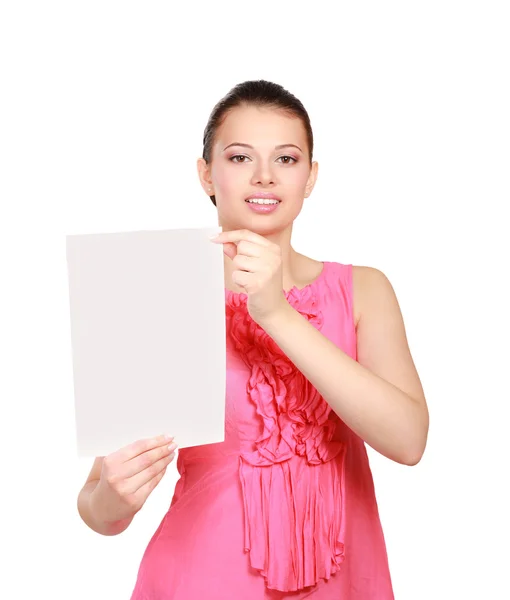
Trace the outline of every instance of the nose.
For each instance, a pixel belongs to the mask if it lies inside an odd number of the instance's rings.
[[[266,186],[275,183],[275,177],[273,172],[269,165],[261,161],[257,164],[255,164],[251,180],[251,185],[261,185]]]

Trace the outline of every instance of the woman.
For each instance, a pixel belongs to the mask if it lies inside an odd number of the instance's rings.
[[[252,80],[238,85],[214,108],[205,131],[203,157],[197,162],[200,182],[216,207],[222,232],[213,242],[224,246],[227,354],[226,442],[180,450],[177,464],[180,476],[170,508],[149,543],[141,563],[132,600],[303,599],[391,600],[393,595],[385,546],[365,444],[398,463],[415,466],[424,452],[429,427],[426,399],[407,344],[403,321],[392,286],[379,269],[314,260],[296,252],[290,244],[293,223],[314,186],[319,166],[313,160],[313,137],[308,114],[298,99],[277,84]],[[175,444],[160,438],[136,443],[95,462],[79,500],[80,513],[90,528],[112,536],[124,530],[162,477],[175,452]]]

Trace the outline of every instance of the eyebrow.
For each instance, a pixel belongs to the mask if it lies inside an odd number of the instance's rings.
[[[229,148],[233,146],[238,146],[245,147],[251,149],[255,149],[250,145],[245,143],[235,142],[234,142],[225,147],[223,150],[224,151]],[[296,148],[302,152],[303,152],[301,148],[294,144],[289,144],[291,143],[287,144],[283,144],[275,146],[275,149],[278,150],[288,147],[292,147]]]

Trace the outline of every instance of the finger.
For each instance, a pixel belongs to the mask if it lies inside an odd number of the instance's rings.
[[[262,266],[260,258],[256,257],[245,256],[240,254],[238,254],[234,257],[233,262],[235,266],[238,270],[250,272],[255,272],[260,271]]]
[[[263,250],[261,246],[249,241],[243,240],[236,245],[236,244],[229,242],[224,244],[224,252],[229,258],[233,260],[236,255],[243,255],[253,257],[261,257]]]
[[[234,283],[238,286],[242,288],[246,288],[252,282],[253,274],[246,271],[237,270],[232,272],[232,279]]]
[[[227,256],[231,259],[234,259],[237,253],[237,248],[235,244],[231,243],[225,243],[223,247],[224,253]]]
[[[267,247],[272,244],[267,239],[260,235],[245,229],[242,230],[236,230],[221,232],[218,236],[211,240],[216,243],[223,243],[230,242],[236,244],[243,240],[249,241]]]
[[[126,482],[126,493],[131,494],[136,492],[160,473],[165,470],[175,457],[175,452],[173,452],[159,460],[139,473],[130,478]]]
[[[172,443],[167,445],[161,446],[137,456],[128,461],[122,465],[122,477],[127,478],[132,477],[150,467],[158,461],[167,457],[177,448],[177,444]]]
[[[142,454],[155,448],[170,444],[174,440],[172,436],[161,435],[154,438],[143,439],[134,442],[116,452],[114,452],[112,456],[118,457],[122,462],[126,462],[130,460],[134,457]]]
[[[165,474],[166,472],[166,466],[165,469],[161,470],[157,475],[147,482],[136,491],[134,495],[136,499],[141,505],[146,499],[159,483]]]
[[[258,244],[245,240],[241,240],[237,245],[237,254],[241,254],[246,256],[255,257],[261,257],[265,250]]]

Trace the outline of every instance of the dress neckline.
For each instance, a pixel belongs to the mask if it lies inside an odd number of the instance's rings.
[[[292,286],[288,291],[284,291],[286,298],[292,294],[298,295],[313,289],[316,286],[324,279],[327,269],[330,263],[329,261],[321,261],[323,266],[321,271],[316,278],[302,288],[298,288],[296,285]],[[244,292],[237,292],[229,289],[225,287],[224,289],[226,297],[244,297],[248,295]]]

